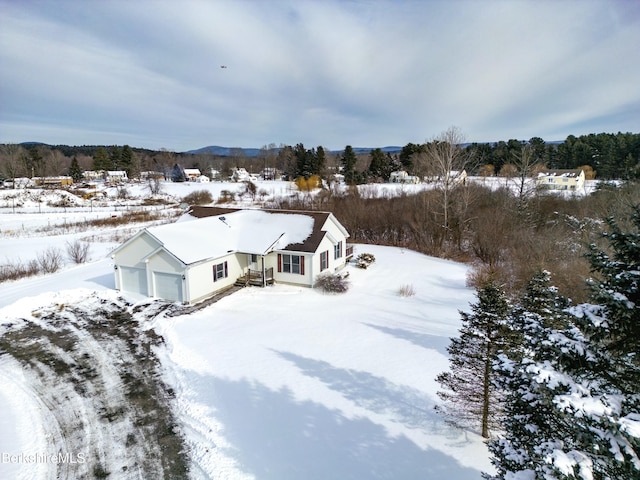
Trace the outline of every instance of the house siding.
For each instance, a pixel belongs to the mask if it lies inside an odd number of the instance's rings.
[[[186,301],[192,303],[229,287],[243,274],[244,266],[246,263],[246,255],[242,254],[232,254],[196,265],[188,268],[185,275],[187,279],[187,296]],[[227,261],[227,268],[228,276],[225,278],[221,278],[214,282],[213,277],[213,266]]]
[[[312,264],[312,255],[299,252],[289,251],[280,251],[267,255],[265,258],[265,268],[273,268],[275,281],[281,283],[308,286],[312,286],[313,271]],[[304,258],[304,274],[282,272],[278,266],[278,255],[297,255]]]

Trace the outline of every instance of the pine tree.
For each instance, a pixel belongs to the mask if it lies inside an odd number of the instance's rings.
[[[74,182],[79,182],[83,177],[83,172],[80,166],[76,157],[77,156],[74,156],[70,165],[69,170],[69,176],[71,176]]]
[[[614,218],[607,219],[609,231],[602,234],[609,244],[610,254],[594,245],[590,247],[589,259],[592,271],[598,276],[598,280],[590,280],[593,305],[582,305],[577,312],[580,326],[599,355],[599,363],[591,374],[598,383],[599,402],[604,410],[604,414],[583,418],[584,427],[593,437],[594,450],[590,454],[594,464],[594,471],[603,478],[640,478],[640,204],[632,209],[630,230],[625,232]]]
[[[132,178],[134,171],[134,158],[132,148],[128,145],[123,145],[120,155],[120,166],[127,174],[128,178]]]
[[[173,167],[172,169],[171,178],[173,182],[183,182],[187,180],[187,178],[185,173],[183,167],[176,163]]]
[[[355,171],[355,167],[357,160],[355,153],[350,145],[347,145],[343,153],[342,158],[343,171],[342,172],[344,176],[345,182],[350,185],[355,184],[357,179],[357,172]]]
[[[548,479],[603,479],[630,480],[640,478],[640,364],[638,342],[640,263],[640,206],[636,206],[632,215],[633,231],[624,233],[614,219],[608,219],[610,231],[603,236],[609,240],[611,255],[593,245],[589,254],[592,270],[600,277],[599,281],[591,281],[593,303],[571,309],[571,316],[563,317],[568,310],[562,308],[562,302],[524,302],[519,321],[523,334],[523,344],[518,357],[501,356],[497,366],[505,387],[510,390],[506,407],[503,438],[489,444],[498,472],[497,479],[511,478]],[[536,299],[544,297],[538,293]]]
[[[453,424],[460,426],[474,426],[479,428],[483,437],[488,439],[500,416],[502,394],[495,386],[492,365],[499,351],[504,350],[509,339],[505,322],[511,307],[502,288],[491,281],[477,291],[478,303],[471,305],[472,313],[461,312],[462,324],[459,338],[452,338],[447,350],[450,355],[450,371],[442,373],[435,379],[445,388],[437,394],[446,402],[438,408],[447,415]]]
[[[99,147],[96,151],[93,157],[92,167],[93,171],[108,170],[109,165],[109,157],[106,151],[103,147]]]
[[[558,408],[557,399],[572,395],[581,388],[580,380],[575,374],[585,362],[585,345],[584,338],[571,321],[572,317],[567,310],[569,302],[557,294],[557,289],[551,285],[549,271],[540,271],[532,278],[520,303],[513,309],[511,324],[519,338],[518,347],[507,350],[499,355],[495,367],[499,385],[508,392],[504,407],[503,434],[489,443],[489,448],[493,455],[492,461],[499,474],[485,477],[498,479],[513,478],[541,479],[573,478],[567,475],[577,474],[589,465],[588,457],[580,450],[574,428],[574,411]]]
[[[109,151],[109,166],[108,170],[121,170],[121,152],[119,146],[112,146]]]

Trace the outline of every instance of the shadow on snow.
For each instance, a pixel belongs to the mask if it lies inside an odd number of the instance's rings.
[[[247,380],[234,381],[205,376],[189,384],[200,386],[198,395],[203,402],[216,408],[215,418],[223,425],[224,438],[233,446],[225,453],[234,458],[241,469],[261,479],[284,480],[289,479],[387,479],[476,480],[481,476],[478,470],[462,466],[453,458],[438,450],[422,448],[403,435],[391,436],[385,427],[365,418],[347,418],[339,411],[310,400],[297,400],[291,390],[285,387],[275,391],[259,383]],[[394,420],[410,427],[423,429],[432,433],[437,429],[444,440],[448,432],[453,433],[433,411],[433,404],[419,392],[407,387],[400,387],[368,373],[336,368],[327,363],[283,352],[276,353],[299,367],[305,375],[318,379],[356,404],[375,412],[386,414]]]

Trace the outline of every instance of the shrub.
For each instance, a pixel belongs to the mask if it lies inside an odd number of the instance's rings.
[[[54,273],[62,267],[63,263],[63,259],[62,252],[58,249],[51,247],[46,250],[37,256],[37,261],[41,271],[45,273]]]
[[[355,260],[357,268],[358,267],[364,269],[368,268],[371,264],[375,262],[375,258],[373,254],[367,253],[361,253]]]
[[[243,184],[243,189],[240,194],[243,196],[249,196],[254,201],[257,193],[257,186],[252,181],[248,180],[242,182]]]
[[[0,282],[10,280],[14,280],[38,274],[39,270],[38,262],[35,260],[30,260],[27,264],[19,263],[0,265]]]
[[[191,205],[204,205],[209,204],[213,202],[213,198],[210,192],[206,190],[198,190],[193,192],[183,197],[182,202]]]
[[[318,276],[315,283],[314,287],[320,289],[326,293],[345,293],[349,287],[349,283],[347,279],[348,274],[344,275],[338,274],[323,274]]]
[[[218,204],[229,203],[234,202],[235,200],[235,194],[232,192],[228,190],[222,190],[219,197],[217,201]]]
[[[415,290],[412,284],[404,284],[399,288],[398,292],[399,296],[404,297],[411,297],[415,295]]]
[[[86,242],[82,242],[76,239],[73,243],[69,242],[66,243],[67,254],[70,259],[77,264],[84,263],[87,261],[90,244]]]
[[[321,187],[322,183],[321,177],[317,175],[311,175],[310,177],[306,178],[302,176],[296,178],[295,183],[299,190],[308,192],[317,188]]]

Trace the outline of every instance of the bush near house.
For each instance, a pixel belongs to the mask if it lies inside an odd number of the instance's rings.
[[[373,254],[367,253],[363,253],[357,256],[355,262],[357,267],[364,269],[368,268],[371,264],[375,262],[375,258]]]
[[[349,283],[347,279],[348,275],[336,274],[323,274],[318,276],[315,283],[315,287],[320,289],[326,293],[345,293],[349,287]]]

